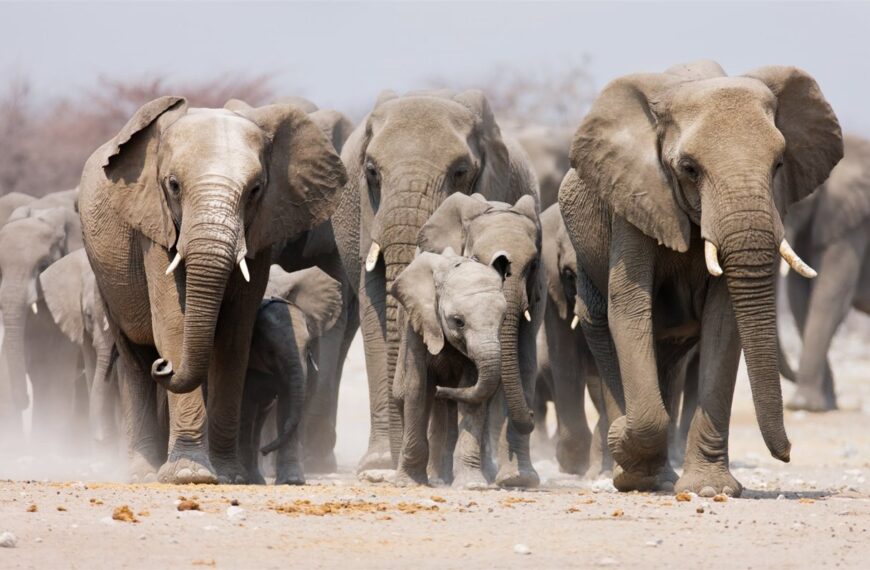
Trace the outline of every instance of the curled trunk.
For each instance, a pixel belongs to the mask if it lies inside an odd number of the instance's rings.
[[[475,347],[475,353],[470,355],[477,369],[477,381],[473,386],[457,388],[438,386],[436,394],[440,398],[445,398],[459,401],[470,404],[481,404],[487,401],[497,390],[501,375],[501,347],[498,339]]]

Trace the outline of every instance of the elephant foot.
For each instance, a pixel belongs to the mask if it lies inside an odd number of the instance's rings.
[[[627,472],[633,472],[638,474],[655,475],[660,469],[662,464],[667,463],[667,448],[668,442],[667,425],[663,426],[659,432],[645,436],[628,429],[626,416],[621,416],[614,421],[609,429],[607,441],[608,447],[615,462],[621,466]]]
[[[676,483],[674,491],[679,492],[688,491],[693,492],[702,497],[712,497],[718,494],[722,494],[734,497],[739,497],[743,490],[743,486],[733,476],[727,467],[716,465],[705,467],[687,467],[683,474]]]
[[[400,463],[395,475],[394,484],[399,487],[426,486],[429,484],[428,476],[425,467],[421,468],[412,468]]]
[[[534,468],[530,465],[520,465],[508,464],[500,468],[495,478],[495,483],[500,487],[511,487],[534,488],[539,486],[540,482],[539,476]]]
[[[256,485],[266,485],[266,481],[258,469],[254,470],[249,469],[247,473],[247,480],[249,484]]]
[[[787,409],[795,411],[822,412],[831,411],[837,409],[836,400],[826,397],[821,391],[799,387],[792,397],[786,404]]]
[[[279,466],[275,483],[277,485],[303,485],[306,483],[304,471],[302,465],[297,461],[293,461],[283,465]]]
[[[492,488],[481,470],[469,467],[469,468],[458,469],[451,486],[456,489],[475,490],[482,490]]]
[[[605,466],[600,463],[594,463],[582,474],[582,478],[591,480],[595,480],[603,478],[612,478],[613,472],[611,468]]]
[[[560,438],[556,447],[556,456],[560,472],[570,474],[581,475],[589,469],[589,454],[590,448],[589,441],[584,441],[566,438]]]
[[[307,456],[304,462],[306,470],[311,473],[322,474],[329,474],[337,472],[338,467],[334,451],[330,450],[328,452]]]
[[[383,440],[370,443],[368,450],[360,461],[357,470],[358,473],[365,471],[375,470],[392,469],[394,468],[388,439]]]
[[[673,491],[678,478],[676,473],[667,462],[656,467],[652,467],[646,471],[627,471],[618,465],[613,468],[613,485],[619,492],[640,491],[644,492],[655,491]]]
[[[215,457],[212,462],[216,471],[219,484],[246,484],[248,475],[235,456],[223,458],[219,457]]]
[[[158,481],[158,467],[143,455],[137,452],[134,452],[129,468],[129,483],[151,483]]]
[[[158,479],[161,483],[178,484],[215,484],[219,482],[218,477],[205,450],[196,448],[182,451],[173,450],[166,461],[160,468],[158,472]]]

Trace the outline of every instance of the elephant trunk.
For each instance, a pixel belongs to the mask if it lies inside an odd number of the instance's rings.
[[[286,378],[288,385],[282,387],[278,395],[278,417],[285,417],[281,432],[275,440],[260,448],[261,454],[266,455],[274,451],[286,443],[300,427],[305,405],[307,377],[307,366],[302,361],[311,357],[306,353],[299,353],[299,358]]]
[[[106,346],[98,346],[96,362],[89,400],[89,423],[94,440],[101,443],[109,439],[109,427],[114,416],[114,411],[111,406],[111,386],[109,376],[113,360],[114,346],[110,343]]]
[[[790,456],[790,444],[784,426],[782,397],[778,365],[775,295],[775,282],[778,259],[777,213],[771,208],[748,216],[744,213],[735,217],[744,220],[749,217],[760,222],[748,227],[743,223],[742,227],[723,232],[724,238],[721,243],[724,271],[746,363],[758,423],[765,442],[772,455],[787,463]],[[774,217],[773,223],[763,224]]]
[[[521,434],[529,434],[534,428],[534,422],[533,413],[526,398],[519,362],[519,342],[520,324],[524,314],[528,309],[525,300],[525,281],[517,275],[513,275],[506,280],[504,286],[504,293],[507,304],[507,308],[504,320],[500,330],[500,338],[502,349],[502,360],[501,373],[503,389],[508,410],[508,415],[514,428]]]
[[[173,368],[173,363],[163,358],[157,359],[152,366],[152,377],[166,389],[175,393],[188,393],[202,385],[207,380],[216,324],[223,299],[225,287],[236,262],[236,240],[239,233],[228,228],[226,224],[209,224],[201,223],[196,229],[197,236],[187,240],[185,247],[186,282],[184,304],[184,318],[181,360],[177,368]]]
[[[473,353],[469,355],[477,368],[477,381],[473,386],[457,388],[437,386],[436,397],[455,400],[474,405],[481,404],[487,401],[497,390],[501,376],[501,344],[497,338],[487,342],[481,342],[476,345]]]
[[[2,300],[4,335],[2,350],[7,362],[10,386],[14,405],[19,410],[25,410],[29,405],[26,376],[26,359],[24,338],[27,318],[27,313],[30,309],[28,305],[28,291],[26,287],[16,287],[3,291]]]

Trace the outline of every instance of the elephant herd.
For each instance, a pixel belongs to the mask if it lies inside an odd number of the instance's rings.
[[[31,438],[42,431],[58,444],[81,437],[126,449],[130,480],[181,483],[265,483],[263,468],[273,469],[276,484],[303,484],[306,472],[334,472],[338,387],[350,344],[361,329],[369,391],[370,437],[358,470],[395,469],[395,485],[451,484],[468,488],[537,486],[540,482],[531,457],[552,450],[562,472],[595,477],[610,474],[617,489],[740,494],[743,488],[729,471],[728,438],[731,404],[741,351],[745,359],[760,432],[773,457],[788,462],[791,445],[784,426],[780,373],[798,384],[789,408],[822,411],[837,407],[827,353],[833,334],[851,306],[870,313],[870,142],[842,135],[837,118],[812,76],[794,67],[764,67],[742,76],[729,76],[714,62],[700,61],[664,71],[620,77],[604,87],[580,125],[503,130],[481,91],[384,93],[356,128],[345,116],[294,97],[256,108],[232,99],[221,109],[192,108],[183,97],[165,96],[146,103],[86,161],[78,189],[35,199],[18,193],[0,197],[0,304],[4,325],[0,411],[6,432],[22,437],[21,414],[33,402]],[[776,291],[779,264],[790,270],[783,283],[805,346],[793,371],[778,343]],[[552,401],[557,428],[552,444],[546,430],[547,403]],[[583,403],[587,392],[597,413],[591,431]],[[273,466],[260,457],[275,451]]]

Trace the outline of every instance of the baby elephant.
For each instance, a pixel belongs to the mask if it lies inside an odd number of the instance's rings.
[[[239,448],[243,464],[247,471],[249,483],[265,484],[264,478],[259,470],[257,452],[263,425],[270,411],[274,406],[278,438],[262,448],[263,455],[278,450],[276,484],[304,484],[305,480],[301,457],[301,421],[307,388],[308,366],[317,367],[309,350],[312,341],[334,325],[342,307],[340,283],[316,267],[289,273],[273,264],[265,296],[256,318],[243,396]]]
[[[502,353],[499,332],[507,307],[502,287],[510,265],[505,252],[495,252],[486,264],[456,255],[450,247],[441,254],[423,252],[400,274],[391,290],[403,309],[399,322],[402,335],[392,392],[402,411],[404,424],[403,438],[396,476],[397,485],[428,484],[427,469],[429,450],[427,430],[434,396],[458,401],[458,430],[453,463],[454,486],[474,487],[487,485],[483,459],[487,452],[485,441],[487,404],[499,385]]]

